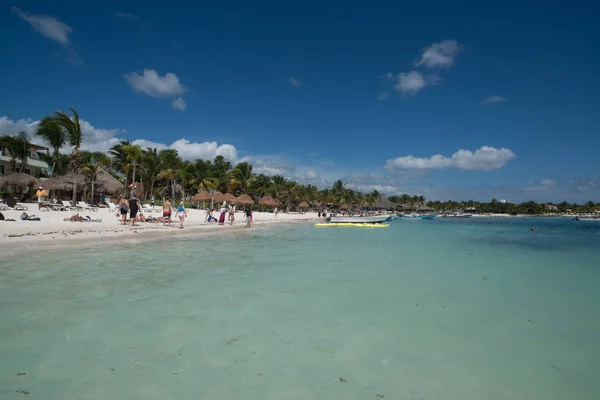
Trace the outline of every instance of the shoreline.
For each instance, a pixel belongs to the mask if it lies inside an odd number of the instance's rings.
[[[41,212],[35,213],[42,221],[23,221],[18,219],[22,211],[13,211],[3,212],[6,218],[11,218],[17,221],[0,221],[0,250],[4,256],[31,250],[36,251],[100,243],[146,239],[172,238],[195,235],[204,235],[212,233],[219,234],[226,232],[236,232],[258,230],[269,227],[299,223],[318,222],[317,213],[293,214],[279,213],[277,217],[271,213],[258,212],[254,213],[254,226],[250,228],[245,228],[246,222],[241,213],[236,214],[236,220],[232,226],[227,220],[224,226],[213,223],[203,222],[205,210],[189,210],[183,229],[179,229],[179,221],[171,223],[171,227],[158,223],[138,223],[134,226],[120,224],[114,213],[101,210],[97,212],[84,212],[79,215],[95,218],[102,218],[102,222],[74,222],[62,220],[69,217],[74,213],[57,211]],[[149,216],[157,216],[157,214],[145,214]]]

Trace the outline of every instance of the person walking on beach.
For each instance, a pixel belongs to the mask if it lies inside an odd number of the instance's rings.
[[[275,206],[274,211],[275,218],[277,218],[278,212],[278,208],[276,207]]]
[[[155,197],[153,194],[151,197],[151,207],[154,208],[155,202]]]
[[[224,223],[226,215],[226,210],[224,206],[224,205],[220,208],[219,213],[220,213],[219,218],[219,222],[218,220],[219,225],[224,225]]]
[[[139,200],[134,195],[129,201],[129,208],[131,224],[133,226],[135,226],[135,223],[139,209],[141,208],[140,205]]]
[[[229,219],[230,225],[234,225],[233,224],[235,220],[235,215],[236,209],[235,204],[230,204],[229,211]]]
[[[171,225],[171,203],[169,199],[168,198],[164,201],[163,206],[163,225],[166,226],[167,220],[170,227]]]
[[[121,222],[124,226],[127,222],[127,215],[128,209],[129,209],[127,200],[124,197],[121,201],[119,209],[121,217]]]
[[[252,224],[252,211],[250,206],[247,206],[245,210],[246,221],[247,221],[246,227],[250,228]]]
[[[178,213],[177,215],[180,221],[180,229],[183,229],[183,226],[184,222],[186,216],[187,218],[187,212],[184,206],[184,203],[185,202],[181,201],[178,207]]]
[[[42,186],[41,185],[36,193],[36,196],[38,200],[38,203],[41,203],[45,201],[47,194],[45,190],[44,190]]]

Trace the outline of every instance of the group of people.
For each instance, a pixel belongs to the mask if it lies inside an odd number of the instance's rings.
[[[144,222],[148,220],[140,212],[142,209],[138,197],[134,195],[127,199],[123,198],[120,203],[119,207],[119,211],[121,218],[121,223],[124,225],[128,224],[128,214],[129,216],[129,223],[133,226],[135,226],[135,221]],[[171,226],[172,218],[171,219],[172,210],[171,201],[167,198],[163,204],[163,224]],[[187,211],[182,200],[177,208],[177,217],[180,222],[179,228],[182,229],[184,226],[184,222],[187,215]],[[153,196],[151,202],[153,208],[154,205],[154,198]]]
[[[211,214],[214,212],[214,209],[207,209],[205,216],[205,221],[210,223],[211,222],[216,222],[220,225],[225,225],[226,218],[231,226],[235,221],[236,206],[234,203],[230,203],[227,207],[225,201],[218,212],[220,217],[216,218]],[[251,227],[253,224],[252,210],[250,206],[246,206],[244,213],[246,220],[246,227]]]

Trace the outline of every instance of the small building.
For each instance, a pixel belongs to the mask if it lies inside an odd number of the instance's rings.
[[[49,156],[49,148],[47,147],[34,144],[30,144],[29,158],[28,157],[24,167],[21,166],[21,162],[17,159],[16,164],[16,168],[21,172],[38,177],[43,174],[48,174],[50,166],[45,162],[41,160],[40,153],[44,153]],[[7,149],[0,146],[0,176],[9,174],[17,171],[13,170],[13,158]]]
[[[555,205],[551,204],[547,203],[549,204],[545,204],[545,209],[549,211],[558,211],[558,207]]]

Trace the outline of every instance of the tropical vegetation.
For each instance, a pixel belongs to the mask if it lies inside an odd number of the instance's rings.
[[[154,196],[159,199],[167,197],[188,201],[200,191],[230,193],[236,196],[247,194],[256,201],[268,195],[278,200],[286,210],[296,209],[302,206],[329,206],[343,208],[359,208],[376,206],[381,195],[376,191],[366,193],[350,188],[340,180],[334,182],[331,188],[320,189],[310,184],[301,184],[281,175],[270,176],[254,172],[251,163],[243,162],[234,165],[219,154],[212,160],[185,160],[173,149],[144,148],[128,141],[123,141],[113,146],[105,153],[80,150],[84,138],[78,111],[71,106],[71,115],[60,110],[42,119],[36,134],[52,148],[52,155],[40,155],[51,167],[48,175],[52,177],[70,174],[75,177],[74,185],[83,184],[90,185],[93,199],[95,182],[99,172],[103,169],[122,182],[125,189],[134,184],[139,188],[137,194],[143,202]],[[589,212],[600,209],[600,203],[589,202],[584,205],[577,205],[564,202],[550,207],[532,201],[520,204],[505,203],[494,200],[488,203],[472,201],[426,201],[424,196],[405,194],[388,198],[405,210],[432,209],[438,212],[462,210],[490,213],[529,214],[541,214],[549,211],[564,212]],[[18,171],[26,166],[30,139],[24,132],[13,135],[0,136],[0,145],[8,149],[12,158],[13,170]],[[86,178],[86,182],[77,182],[76,177],[82,173]],[[71,149],[70,154],[61,153],[68,145]],[[76,194],[74,190],[73,202]]]

